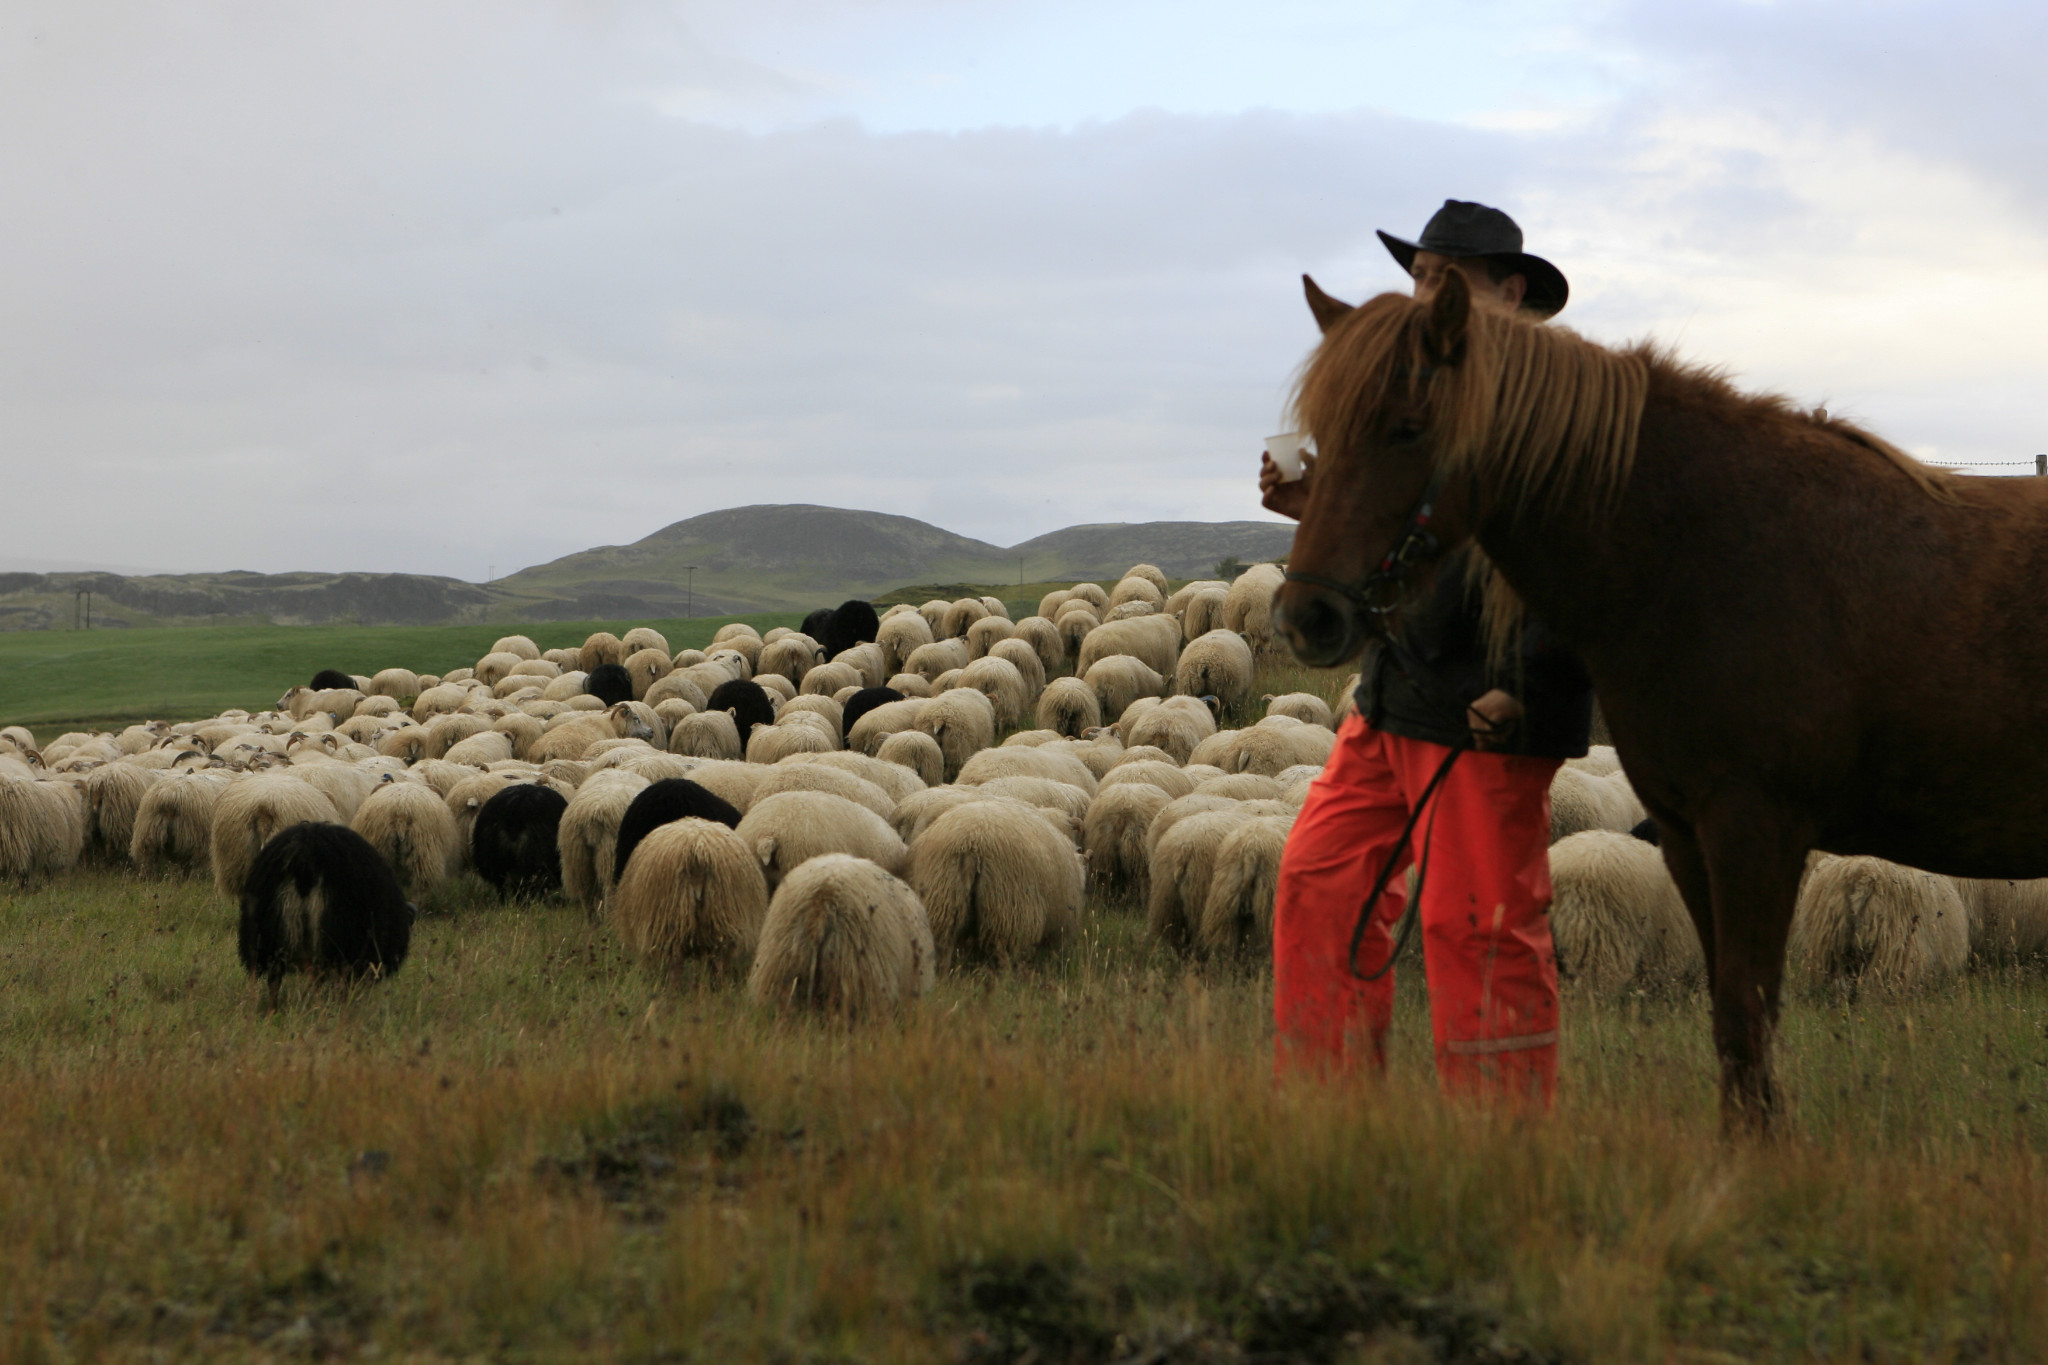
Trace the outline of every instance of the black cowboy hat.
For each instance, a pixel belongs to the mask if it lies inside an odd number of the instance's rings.
[[[1565,275],[1547,260],[1522,251],[1523,235],[1518,225],[1503,211],[1473,202],[1447,200],[1426,225],[1418,241],[1408,242],[1381,230],[1376,234],[1404,270],[1412,270],[1413,258],[1419,249],[1454,258],[1486,257],[1503,262],[1528,281],[1522,308],[1548,318],[1561,310],[1568,300],[1569,288]]]

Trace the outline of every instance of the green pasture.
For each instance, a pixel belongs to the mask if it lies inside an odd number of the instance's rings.
[[[704,647],[720,625],[742,619],[762,630],[801,624],[798,613],[769,613],[740,617],[404,627],[285,627],[254,625],[90,631],[0,632],[0,724],[28,725],[43,739],[45,731],[110,725],[154,718],[177,720],[209,716],[232,706],[252,710],[272,707],[282,693],[325,667],[365,676],[390,666],[437,674],[474,663],[494,641],[510,633],[526,634],[543,649],[578,646],[593,632],[650,626],[662,632],[673,650]]]

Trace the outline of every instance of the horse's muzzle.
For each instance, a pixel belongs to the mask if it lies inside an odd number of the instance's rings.
[[[1273,599],[1275,626],[1283,633],[1297,659],[1311,667],[1330,667],[1342,662],[1356,651],[1357,632],[1351,605],[1329,589],[1299,582],[1284,582]]]

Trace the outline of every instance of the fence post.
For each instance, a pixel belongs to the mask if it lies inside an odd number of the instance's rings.
[[[2036,454],[2035,459],[2035,473],[2037,477],[2048,476],[2048,454]]]

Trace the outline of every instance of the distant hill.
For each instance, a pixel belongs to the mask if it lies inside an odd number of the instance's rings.
[[[486,585],[427,575],[356,573],[129,575],[110,573],[0,574],[0,629],[69,628],[90,590],[95,627],[267,621],[274,624],[434,625],[460,623],[675,617],[806,609],[922,583],[999,584],[1107,578],[1138,562],[1152,562],[1173,578],[1202,576],[1229,555],[1248,563],[1286,553],[1294,528],[1282,522],[1092,524],[1067,528],[1006,548],[958,535],[912,517],[793,503],[725,509],[670,524],[629,545],[597,547],[532,567]]]

